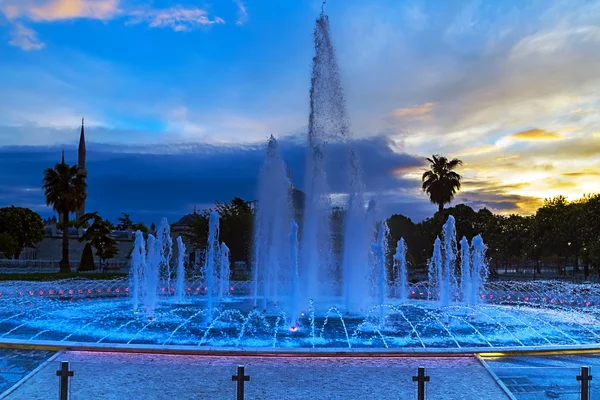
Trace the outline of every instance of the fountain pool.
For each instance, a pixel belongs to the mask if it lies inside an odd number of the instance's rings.
[[[152,317],[133,309],[128,281],[91,281],[69,280],[43,283],[11,282],[2,284],[0,302],[0,340],[26,342],[53,341],[67,345],[74,342],[93,344],[184,346],[191,348],[276,350],[325,351],[363,350],[367,351],[396,350],[404,352],[455,351],[474,349],[485,352],[508,348],[519,349],[569,347],[596,348],[600,343],[600,286],[549,282],[489,282],[476,308],[461,302],[452,302],[447,306],[440,306],[439,302],[426,300],[429,295],[424,284],[408,285],[408,299],[374,306],[360,314],[343,313],[343,299],[329,298],[301,310],[296,325],[290,327],[284,305],[269,304],[267,312],[254,308],[251,282],[231,282],[228,299],[213,304],[214,308],[210,319],[207,306],[211,303],[199,283],[187,282],[184,302],[171,295],[158,296]]]

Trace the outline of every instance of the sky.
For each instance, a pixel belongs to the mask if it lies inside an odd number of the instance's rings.
[[[308,116],[313,27],[321,8],[321,1],[241,0],[174,1],[168,0],[0,0],[0,206],[19,205],[50,216],[40,188],[44,169],[57,162],[64,147],[67,162],[75,163],[81,118],[85,117],[88,157],[89,211],[96,210],[113,220],[123,211],[147,223],[166,217],[173,221],[190,211],[235,197],[255,198],[256,178],[268,137],[272,134],[279,140],[295,186],[302,190]],[[464,186],[455,201],[501,213],[532,214],[545,198],[563,194],[572,200],[600,190],[600,24],[600,1],[580,0],[453,0],[329,0],[325,7],[330,19],[351,126],[361,160],[366,189],[390,213],[402,213],[418,221],[436,211],[420,189],[420,177],[426,167],[424,157],[436,154],[463,159]],[[337,146],[329,163],[341,162],[347,149]],[[330,176],[331,191],[336,191],[336,176]]]

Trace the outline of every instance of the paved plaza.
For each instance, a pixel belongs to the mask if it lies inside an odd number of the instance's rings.
[[[424,358],[377,357],[363,358],[306,358],[222,357],[82,352],[64,352],[46,364],[5,398],[12,400],[21,399],[47,399],[57,396],[58,380],[56,373],[61,361],[69,361],[74,374],[71,383],[71,400],[88,399],[163,399],[167,400],[210,399],[233,399],[235,394],[235,384],[231,379],[238,364],[246,365],[246,372],[251,378],[246,384],[246,399],[399,399],[414,400],[416,396],[416,383],[411,380],[419,366],[424,366],[431,380],[427,387],[427,399],[463,400],[467,399],[496,400],[508,398],[480,362],[472,357]]]

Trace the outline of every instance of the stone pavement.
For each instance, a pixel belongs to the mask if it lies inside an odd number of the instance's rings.
[[[359,358],[318,358],[222,357],[82,352],[65,352],[42,368],[6,398],[12,400],[21,399],[26,400],[57,398],[58,388],[57,370],[61,360],[69,361],[75,373],[71,383],[71,400],[96,399],[163,399],[167,400],[210,399],[235,399],[235,383],[231,379],[238,364],[246,365],[246,373],[252,377],[246,384],[246,399],[365,399],[416,399],[416,383],[410,378],[417,373],[418,366],[425,366],[431,379],[427,387],[427,399],[462,400],[499,400],[507,398],[483,366],[474,358],[391,358],[381,357]]]

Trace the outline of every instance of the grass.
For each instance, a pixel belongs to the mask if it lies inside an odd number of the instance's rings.
[[[5,274],[0,274],[0,281],[53,281],[65,279],[76,279],[107,280],[111,280],[121,278],[128,275],[121,273],[74,272],[68,273],[57,273],[25,273],[13,274],[9,273]]]

